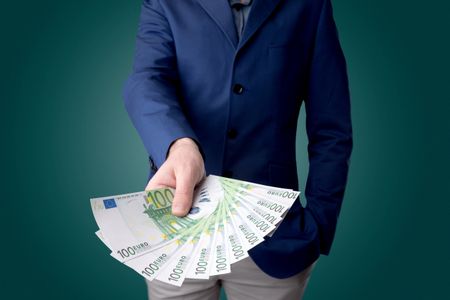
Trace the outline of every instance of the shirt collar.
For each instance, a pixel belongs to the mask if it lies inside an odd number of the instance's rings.
[[[253,0],[229,0],[230,4],[232,7],[235,6],[243,6],[250,5],[252,1]]]

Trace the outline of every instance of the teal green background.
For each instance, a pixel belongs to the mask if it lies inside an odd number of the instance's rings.
[[[145,282],[138,274],[115,261],[94,234],[96,226],[90,210],[88,198],[143,190],[148,168],[145,151],[123,107],[121,89],[131,67],[140,1],[60,1],[42,0],[36,1],[3,2],[0,21],[2,43],[0,60],[2,152],[2,195],[0,212],[2,233],[0,251],[2,262],[0,299],[146,299]],[[331,255],[321,258],[312,276],[305,299],[449,299],[450,239],[449,171],[450,161],[449,93],[450,5],[445,1],[335,0],[334,12],[347,62],[350,81],[355,141],[347,190]],[[304,111],[299,119],[298,150],[299,173],[303,190],[307,172],[306,142],[304,130]]]

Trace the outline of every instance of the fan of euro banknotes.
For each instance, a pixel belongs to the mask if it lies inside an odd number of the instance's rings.
[[[111,251],[111,256],[131,268],[150,281],[155,279],[180,287],[186,278],[207,279],[212,276],[231,272],[231,265],[247,257],[249,250],[263,241],[265,237],[271,236],[301,192],[288,189],[282,189],[213,175],[209,175],[195,190],[192,208],[185,217],[177,217],[171,214],[171,206],[174,193],[174,189],[166,188],[121,195],[91,199],[92,210],[99,229],[96,233],[99,238]]]

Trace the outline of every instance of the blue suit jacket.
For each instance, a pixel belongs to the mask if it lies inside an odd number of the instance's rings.
[[[150,177],[164,161],[170,144],[180,137],[190,137],[197,141],[203,152],[207,172],[270,185],[298,189],[295,146],[297,120],[301,103],[305,102],[307,135],[309,140],[308,151],[310,164],[305,193],[307,206],[303,208],[298,200],[273,236],[250,251],[250,255],[263,271],[275,277],[284,278],[297,273],[314,261],[321,254],[328,254],[332,243],[346,183],[352,142],[349,94],[345,63],[333,18],[330,0],[254,0],[242,39],[238,40],[228,0],[143,0],[136,45],[133,71],[125,85],[124,92],[125,106],[148,152],[151,163]]]

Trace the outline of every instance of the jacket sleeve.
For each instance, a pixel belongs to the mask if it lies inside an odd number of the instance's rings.
[[[308,146],[309,168],[305,191],[307,202],[305,210],[305,220],[311,226],[318,226],[320,249],[321,254],[328,254],[330,250],[333,239],[346,185],[350,157],[352,149],[352,129],[350,111],[350,102],[348,82],[345,59],[338,39],[338,35],[333,16],[330,0],[324,0],[318,23],[312,54],[305,106],[306,114],[306,129],[308,137]]]
[[[125,106],[130,117],[141,138],[150,158],[159,168],[165,160],[167,152],[172,142],[183,137],[190,137],[198,143],[195,135],[184,114],[180,105],[179,80],[177,69],[175,47],[174,42],[170,28],[161,6],[157,0],[143,0],[141,10],[136,40],[133,70],[125,84],[123,91]]]

